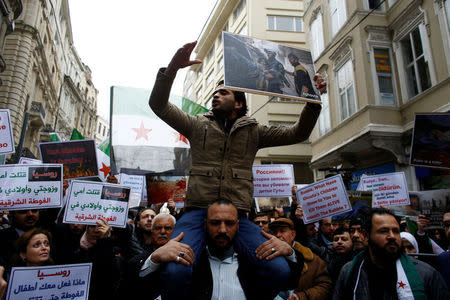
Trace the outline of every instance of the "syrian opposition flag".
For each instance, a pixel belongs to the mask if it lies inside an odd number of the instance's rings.
[[[99,167],[99,177],[102,181],[106,181],[106,179],[111,170],[110,155],[110,143],[109,139],[107,139],[101,143],[97,148],[96,150],[98,169]]]
[[[190,165],[189,144],[188,140],[183,136],[157,117],[150,108],[148,103],[151,91],[149,90],[125,87],[117,87],[111,87],[111,137],[112,155],[118,172],[121,168],[129,168],[160,172],[171,170],[187,171]],[[207,109],[185,98],[178,96],[171,95],[169,101],[187,113],[194,115],[201,113],[207,112]]]

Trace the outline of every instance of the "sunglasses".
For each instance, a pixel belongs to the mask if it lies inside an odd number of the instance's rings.
[[[255,221],[256,225],[257,224],[267,225],[268,223],[268,221]]]

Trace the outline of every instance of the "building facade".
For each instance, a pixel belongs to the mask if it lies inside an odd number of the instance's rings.
[[[11,119],[16,149],[20,150],[19,156],[39,157],[38,143],[49,141],[49,132],[56,132],[64,139],[68,138],[73,128],[77,128],[85,137],[94,137],[96,125],[96,111],[97,91],[92,83],[91,72],[87,66],[82,63],[76,52],[73,42],[68,2],[67,0],[22,0],[23,10],[16,22],[15,30],[6,37],[3,54],[6,64],[6,68],[2,75],[3,84],[0,88],[0,107],[10,109]]]
[[[323,97],[324,104],[315,135],[311,137],[312,153],[311,165],[316,180],[326,177],[329,169],[338,168],[350,170],[353,184],[357,182],[361,173],[385,173],[399,171],[405,172],[409,190],[422,190],[442,188],[450,188],[450,173],[441,170],[417,168],[409,165],[411,139],[415,113],[422,112],[450,112],[450,53],[449,0],[391,0],[383,1],[361,0],[355,1],[333,0],[306,1],[304,21],[307,38],[315,61],[316,68],[328,81],[328,94]]]
[[[306,48],[307,41],[303,26],[304,1],[262,0],[222,0],[217,2],[198,39],[198,43],[194,51],[198,59],[203,60],[202,64],[192,66],[188,72],[184,83],[183,96],[192,100],[208,108],[211,107],[212,94],[219,80],[223,80],[223,64],[222,31],[251,36],[260,39],[272,41],[300,48]],[[249,111],[248,114],[257,119],[259,123],[266,125],[291,125],[295,123],[299,116],[304,104],[300,102],[292,100],[273,98],[267,96],[252,94],[246,94]],[[274,147],[260,150],[256,155],[255,164],[277,164],[286,163],[293,164],[297,183],[313,183],[313,174],[309,166],[312,155],[310,141],[290,146]]]
[[[97,125],[95,134],[95,138],[97,145],[98,145],[104,141],[105,139],[109,138],[109,122],[105,119],[100,116],[97,116]]]

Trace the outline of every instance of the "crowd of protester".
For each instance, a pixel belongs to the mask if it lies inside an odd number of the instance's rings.
[[[316,224],[303,224],[303,210],[294,197],[290,210],[276,209],[272,211],[250,214],[249,218],[260,227],[266,237],[278,239],[277,244],[294,251],[298,261],[302,262],[301,273],[294,288],[280,292],[275,299],[352,299],[369,299],[377,297],[384,299],[418,299],[422,293],[428,299],[449,299],[450,273],[450,212],[443,215],[443,225],[436,240],[436,229],[426,231],[429,221],[424,215],[420,215],[415,223],[410,221],[407,226],[402,226],[403,221],[386,209],[374,209],[359,212],[349,220],[336,222],[329,218],[322,219]],[[12,267],[56,265],[93,262],[89,299],[120,299],[140,297],[145,294],[148,299],[159,297],[161,280],[160,273],[153,270],[161,263],[172,261],[167,257],[174,246],[171,241],[182,242],[182,235],[172,236],[176,221],[182,213],[176,211],[174,202],[170,200],[162,212],[160,207],[143,207],[130,209],[129,220],[126,228],[111,228],[106,219],[99,220],[96,226],[61,223],[57,216],[58,209],[12,211],[2,216],[0,232],[0,295],[5,293],[9,273]],[[414,298],[403,298],[398,285],[403,286],[404,277],[408,279],[411,287],[408,291]],[[403,267],[396,266],[396,261],[402,261],[406,253],[409,258]],[[156,267],[148,268],[145,264],[150,255]],[[185,253],[190,251],[188,246]]]

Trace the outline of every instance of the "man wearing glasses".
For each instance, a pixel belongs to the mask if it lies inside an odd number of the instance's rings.
[[[258,213],[254,219],[253,218],[253,222],[257,225],[264,231],[268,233],[269,233],[269,216],[265,213]]]

